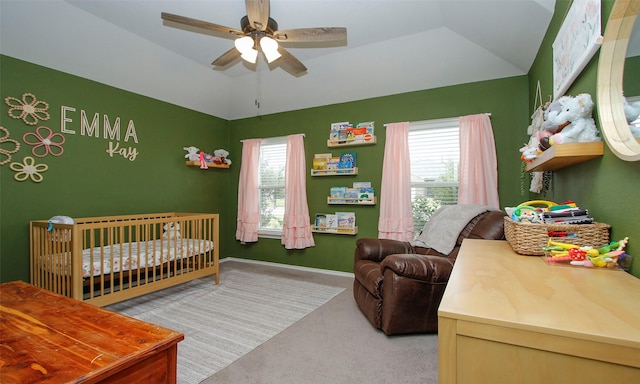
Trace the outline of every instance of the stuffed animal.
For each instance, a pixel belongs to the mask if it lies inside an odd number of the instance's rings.
[[[200,152],[199,148],[192,146],[188,146],[190,147],[183,147],[183,150],[187,151],[187,153],[184,157],[190,161],[199,161],[200,157],[199,152]]]
[[[640,100],[630,103],[623,97],[623,106],[627,122],[628,122],[632,135],[636,138],[640,138]],[[636,122],[635,125],[631,123]]]
[[[164,231],[163,235],[163,239],[180,239],[181,237],[180,228],[180,224],[178,223],[171,222],[166,224],[163,227]]]
[[[521,158],[523,160],[529,162],[536,158],[541,151],[540,151],[538,147],[534,146],[531,146],[527,144],[518,150],[522,153]]]
[[[594,104],[590,95],[585,92],[574,97],[570,96],[563,96],[553,102],[545,113],[546,117],[543,128],[553,134],[547,137],[541,134],[540,143],[540,150],[547,150],[551,145],[558,144],[576,142],[588,142],[601,141],[594,120],[591,116]]]
[[[224,164],[231,165],[231,160],[227,158],[229,154],[229,152],[223,149],[218,149],[214,151],[214,163],[219,164]]]

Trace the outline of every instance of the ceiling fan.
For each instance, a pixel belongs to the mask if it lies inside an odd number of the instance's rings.
[[[346,28],[338,27],[325,27],[278,30],[278,23],[270,17],[270,0],[245,0],[246,14],[240,21],[241,29],[237,29],[186,17],[163,12],[160,14],[163,20],[193,27],[202,28],[220,33],[227,37],[235,39],[235,46],[213,61],[212,65],[219,66],[225,66],[239,57],[254,64],[257,59],[259,48],[263,53],[269,64],[277,59],[282,67],[296,75],[304,72],[308,69],[299,60],[277,43],[309,43],[346,41],[347,35]]]

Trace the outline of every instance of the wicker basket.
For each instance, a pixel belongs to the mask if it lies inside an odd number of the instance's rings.
[[[505,217],[504,222],[505,237],[515,252],[525,255],[544,255],[542,248],[546,247],[549,239],[548,231],[563,231],[577,234],[576,237],[562,239],[561,241],[581,246],[587,246],[600,247],[609,243],[610,229],[610,225],[602,223],[584,224],[537,224],[525,222],[515,222],[508,217]]]

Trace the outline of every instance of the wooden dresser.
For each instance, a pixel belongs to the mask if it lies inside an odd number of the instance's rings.
[[[184,338],[183,334],[109,311],[44,290],[23,282],[11,282],[0,285],[0,380],[1,384],[26,383],[118,383],[126,384],[141,383],[176,383],[177,345]]]
[[[563,384],[614,383],[619,384],[640,383],[640,279],[622,271],[598,270],[565,266],[550,266],[540,257],[517,255],[506,241],[464,240],[463,244],[439,308],[439,384],[462,383],[552,383]]]

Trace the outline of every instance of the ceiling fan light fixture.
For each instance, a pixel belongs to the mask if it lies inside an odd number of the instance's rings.
[[[248,62],[252,64],[255,64],[257,60],[258,52],[258,51],[252,48],[251,49],[243,53],[242,52],[241,58]]]
[[[237,50],[243,54],[252,50],[253,50],[254,45],[254,41],[252,37],[248,36],[244,36],[235,40],[234,44]]]
[[[270,63],[276,60],[282,56],[278,50],[278,45],[277,41],[267,36],[263,36],[260,40],[260,46],[266,58],[268,63]]]

